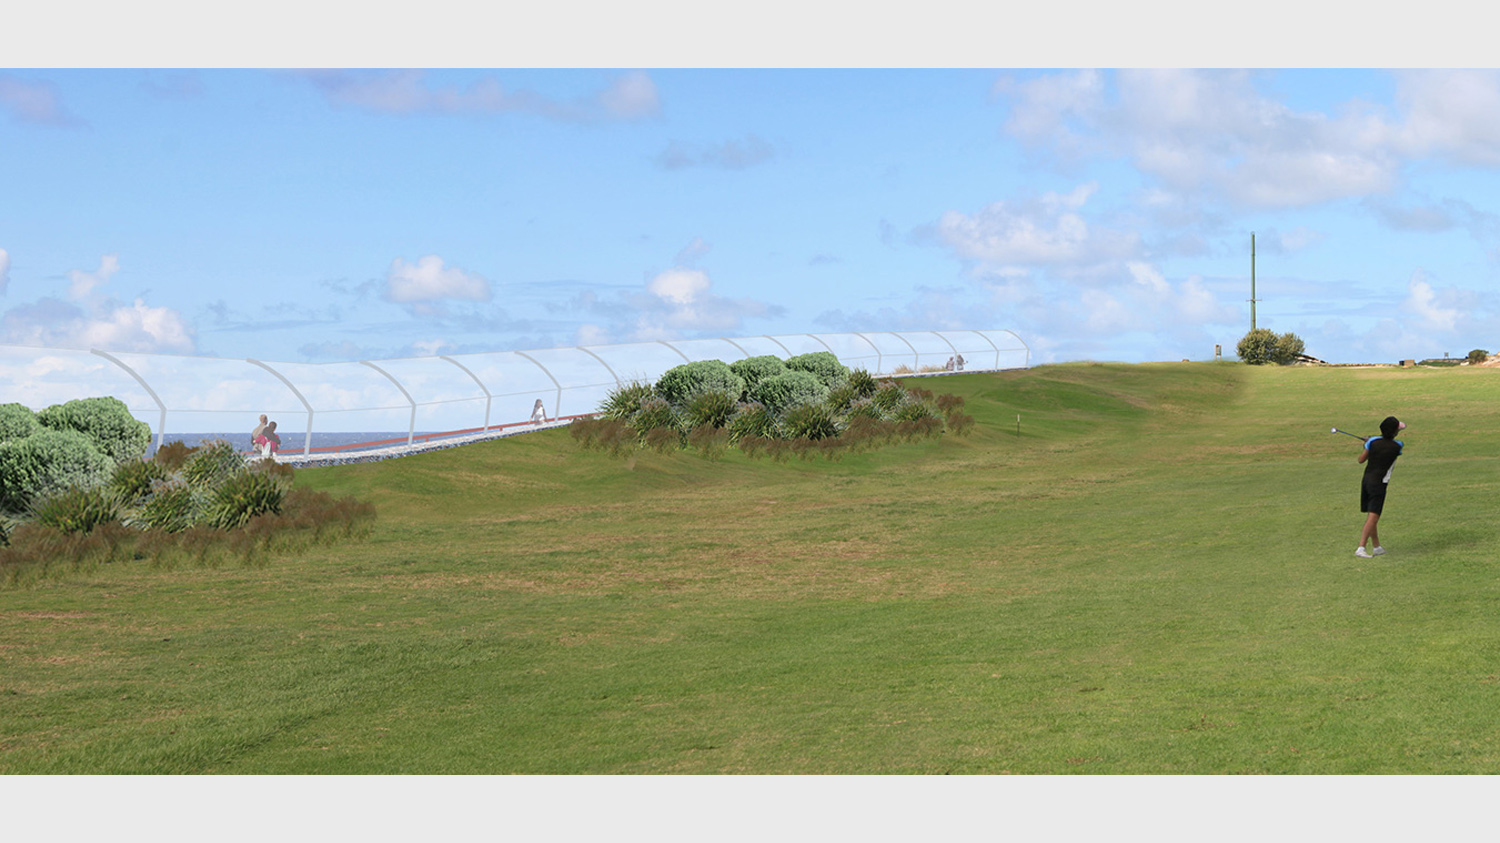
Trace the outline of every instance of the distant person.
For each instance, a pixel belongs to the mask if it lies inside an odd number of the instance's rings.
[[[547,421],[544,405],[542,399],[536,399],[530,421],[534,424],[541,423]]]
[[[267,416],[263,413],[259,418],[259,422],[253,430],[251,436],[252,450],[255,450],[255,445],[256,441],[262,434],[267,424]]]
[[[956,368],[958,371],[962,371],[965,363],[964,359],[960,353],[956,356],[955,360],[956,364]]]
[[[1368,514],[1362,531],[1360,543],[1355,552],[1355,557],[1370,558],[1386,553],[1378,538],[1377,525],[1382,512],[1394,463],[1402,453],[1403,443],[1395,438],[1395,434],[1407,426],[1391,415],[1380,423],[1381,436],[1368,439],[1356,461],[1365,465],[1361,488],[1361,511]],[[1367,543],[1372,546],[1370,550],[1366,550]]]
[[[268,423],[257,437],[255,443],[260,448],[262,456],[268,458],[277,452],[281,443],[276,431],[277,424],[273,421]]]
[[[945,364],[945,371],[951,372],[955,370],[956,363],[954,357],[950,356]]]

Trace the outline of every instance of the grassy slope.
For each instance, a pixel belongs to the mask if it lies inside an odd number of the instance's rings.
[[[1489,440],[1498,420],[1493,371],[1279,370],[1192,363],[1188,365],[1068,365],[923,383],[965,395],[980,426],[969,438],[903,445],[829,464],[645,454],[630,463],[578,451],[564,431],[543,433],[384,463],[300,472],[301,483],[374,501],[382,514],[371,540],[246,569],[159,571],[124,565],[0,594],[0,772],[1200,772],[1494,772],[1500,769],[1500,736],[1492,726],[1500,675],[1490,495],[1497,465]],[[1391,412],[1411,423],[1382,531],[1389,555],[1356,560],[1358,444],[1327,429],[1367,430]]]

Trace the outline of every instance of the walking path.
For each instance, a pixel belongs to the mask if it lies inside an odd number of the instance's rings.
[[[488,431],[414,443],[409,446],[404,444],[368,449],[306,454],[299,451],[289,451],[276,454],[276,462],[300,468],[375,462],[414,454],[446,449],[472,443],[519,435],[540,430],[566,426],[572,422],[568,420],[554,420],[504,429],[493,429]],[[247,462],[261,458],[257,455],[246,455]]]

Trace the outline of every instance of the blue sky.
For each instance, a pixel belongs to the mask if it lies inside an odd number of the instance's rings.
[[[1500,349],[1500,317],[1493,291],[1500,257],[1500,73],[1487,70],[881,69],[533,68],[419,70],[83,69],[41,61],[0,72],[0,343],[317,362],[679,338],[854,330],[1010,329],[1028,341],[1035,361],[1209,359],[1217,343],[1229,354],[1249,326],[1251,232],[1256,234],[1259,326],[1301,335],[1309,353],[1334,362],[1387,361]],[[268,67],[294,66],[297,53],[269,55]]]

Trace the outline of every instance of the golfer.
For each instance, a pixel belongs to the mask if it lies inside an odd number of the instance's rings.
[[[1383,507],[1394,462],[1402,454],[1403,442],[1394,438],[1395,434],[1407,426],[1392,415],[1380,423],[1381,436],[1367,439],[1357,461],[1365,465],[1361,488],[1361,509],[1367,516],[1361,535],[1360,543],[1355,552],[1355,557],[1366,558],[1382,555],[1385,551],[1378,538],[1377,526]],[[1367,543],[1373,547],[1367,552],[1366,547]]]

